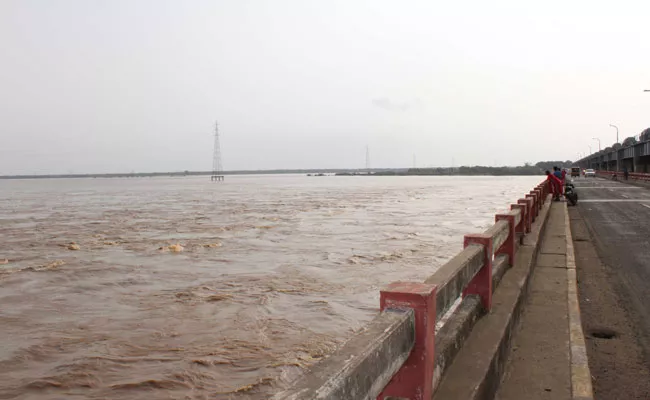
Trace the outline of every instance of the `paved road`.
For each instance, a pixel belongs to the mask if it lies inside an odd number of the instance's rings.
[[[583,324],[587,333],[589,358],[597,399],[650,399],[650,190],[613,181],[585,178],[574,180],[580,197],[578,207],[570,207],[571,225],[575,243]],[[614,339],[604,340],[590,335],[601,328],[612,329],[618,334]]]
[[[629,301],[630,311],[636,314],[637,320],[646,337],[650,338],[650,190],[618,182],[599,179],[581,179],[575,181],[580,198],[578,209],[595,236],[595,244],[602,261],[616,270],[626,293],[620,293],[624,299]],[[645,343],[644,348],[650,355],[650,343]]]

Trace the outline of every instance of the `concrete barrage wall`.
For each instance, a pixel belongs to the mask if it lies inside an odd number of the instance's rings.
[[[650,183],[650,173],[642,173],[628,172],[628,181],[643,183]],[[596,171],[596,176],[607,179],[625,180],[625,176],[623,172],[605,171]]]
[[[548,182],[544,181],[510,207],[510,212],[496,215],[494,225],[481,234],[469,234],[464,236],[464,249],[423,282],[393,282],[380,291],[380,314],[333,355],[315,365],[290,388],[274,396],[275,400],[287,399],[294,400],[318,399],[345,400],[402,398],[416,400],[431,398],[439,381],[471,332],[475,323],[491,309],[493,294],[505,272],[514,262],[518,246],[536,219],[549,192]]]
[[[621,171],[626,167],[630,172],[643,173],[650,173],[650,127],[639,135],[625,139],[621,145],[617,143],[611,146],[583,158],[575,163],[584,169],[591,169],[607,171]]]

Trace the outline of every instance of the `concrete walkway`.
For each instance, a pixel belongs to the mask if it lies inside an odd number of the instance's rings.
[[[568,289],[570,285],[567,270],[567,233],[567,223],[565,203],[552,203],[548,221],[534,269],[529,291],[519,325],[513,336],[512,346],[502,382],[495,398],[499,400],[539,400],[557,400],[572,399],[571,343],[569,325]]]

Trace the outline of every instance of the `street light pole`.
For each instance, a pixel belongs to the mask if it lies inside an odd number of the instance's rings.
[[[589,155],[593,154],[592,153],[592,148],[589,144],[588,146],[589,148]]]
[[[592,138],[593,140],[597,140],[599,144],[599,151],[601,151],[601,142],[599,138]]]
[[[616,129],[616,134],[617,138],[616,143],[619,143],[619,130],[617,126],[612,124],[608,125]]]

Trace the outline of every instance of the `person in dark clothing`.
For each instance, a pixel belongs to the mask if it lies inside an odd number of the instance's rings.
[[[629,172],[627,167],[625,165],[623,168],[624,179],[627,181],[629,176]]]

